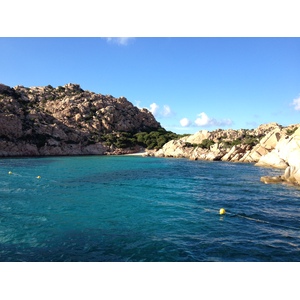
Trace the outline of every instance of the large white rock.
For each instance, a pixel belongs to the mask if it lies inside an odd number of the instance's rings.
[[[261,139],[260,144],[266,149],[271,150],[275,148],[277,144],[277,143],[280,139],[280,130],[281,129],[277,128],[276,129],[270,132],[264,137]]]
[[[208,139],[210,136],[210,132],[206,130],[202,130],[192,135],[188,136],[185,140],[187,142],[193,144],[201,144],[203,140]]]
[[[256,166],[271,167],[283,169],[284,169],[289,166],[288,165],[284,160],[280,158],[278,152],[277,153],[274,149],[272,152],[268,153],[260,158],[258,162],[255,164]]]
[[[274,150],[267,154],[261,157],[256,165],[261,166],[268,166],[280,168],[285,166],[285,170],[284,175],[279,177],[287,181],[293,183],[300,184],[300,126],[295,132],[295,133],[290,136],[287,135],[282,137],[278,142]]]

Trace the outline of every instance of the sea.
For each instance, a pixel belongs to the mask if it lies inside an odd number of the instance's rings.
[[[259,181],[261,176],[276,176],[282,174],[283,170],[257,167],[252,164],[209,161],[192,161],[187,159],[161,158],[125,155],[117,156],[36,157],[32,158],[0,158],[0,262],[296,262],[300,261],[300,189],[286,184],[265,184]],[[220,208],[225,209],[226,213],[221,215]]]

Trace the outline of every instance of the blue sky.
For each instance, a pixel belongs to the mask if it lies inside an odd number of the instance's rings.
[[[274,122],[284,125],[300,123],[300,38],[207,38],[203,37],[139,38],[26,38],[9,38],[1,37],[0,42],[0,63],[1,67],[0,82],[10,86],[23,85],[27,87],[51,85],[55,87],[69,83],[79,83],[83,89],[116,97],[124,96],[136,106],[149,108],[164,128],[179,133],[193,133],[203,129],[212,130],[218,128],[254,128],[263,123]]]

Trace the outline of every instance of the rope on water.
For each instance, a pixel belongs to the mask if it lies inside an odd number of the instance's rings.
[[[299,230],[299,228],[294,227],[290,226],[282,225],[284,224],[279,224],[263,220],[246,216],[247,215],[237,214],[225,211],[225,209],[221,208],[219,213],[222,217],[223,216],[226,214],[230,215],[232,217],[236,217],[243,218],[248,220],[262,223],[267,224],[284,228],[294,230]],[[216,211],[216,209],[208,208],[204,208],[204,210],[208,212],[212,212],[215,213]]]

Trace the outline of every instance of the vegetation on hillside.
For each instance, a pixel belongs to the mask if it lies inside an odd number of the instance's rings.
[[[238,138],[231,140],[227,138],[227,136],[218,139],[218,144],[222,144],[222,148],[232,148],[233,146],[240,145],[248,145],[252,147],[253,147],[258,144],[263,135],[259,136],[255,136],[248,134],[246,134]],[[192,147],[194,148],[199,147],[203,149],[210,149],[210,147],[216,143],[214,140],[210,139],[205,139],[200,143],[190,143],[186,142],[184,147]]]
[[[134,146],[139,145],[146,148],[150,150],[153,149],[160,149],[163,145],[171,140],[179,139],[185,135],[180,135],[173,132],[165,130],[163,127],[159,129],[154,131],[133,133],[134,132],[124,132],[110,133],[101,135],[101,140],[106,143],[106,145],[110,146],[112,145],[118,148],[129,148]]]
[[[288,136],[292,135],[294,132],[295,134],[295,132],[298,128],[299,127],[295,127],[292,129],[288,129],[286,133]]]

